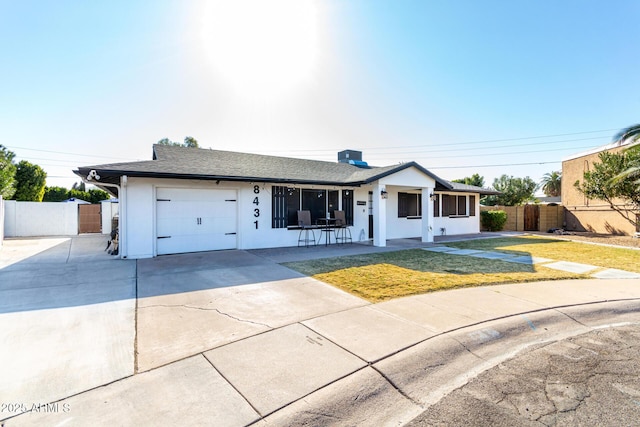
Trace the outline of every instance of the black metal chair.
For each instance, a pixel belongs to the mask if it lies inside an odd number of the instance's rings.
[[[340,242],[344,243],[347,241],[352,244],[352,238],[350,230],[346,220],[345,213],[344,211],[338,211],[334,211],[335,225],[335,235],[336,243]]]
[[[298,223],[300,230],[298,241],[298,248],[303,242],[307,248],[312,241],[314,246],[316,245],[315,233],[314,232],[315,227],[312,225],[310,211],[306,210],[301,211],[297,211]],[[309,239],[309,234],[310,230],[313,237],[313,239]],[[305,233],[303,239],[302,235],[303,231]]]

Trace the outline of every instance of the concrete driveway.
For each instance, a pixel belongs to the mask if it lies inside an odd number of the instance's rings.
[[[350,295],[333,287],[288,269],[264,258],[244,251],[221,251],[138,260],[138,303],[136,361],[136,372],[142,372],[222,345],[303,320],[368,304],[368,302]]]
[[[83,235],[72,238],[8,239],[0,251],[0,340],[3,349],[0,353],[0,396],[30,408],[34,404],[53,402],[220,346],[303,320],[364,305],[368,303],[325,284],[292,271],[262,257],[242,251],[227,251],[169,256],[144,260],[120,260],[105,253],[106,237],[98,235]],[[0,415],[1,420],[12,414],[5,410]]]
[[[285,268],[273,262],[312,256],[340,256],[355,252],[387,250],[356,245],[264,251],[228,251],[171,256],[135,261],[115,260],[103,252],[103,236],[82,236],[72,239],[20,241],[8,240],[0,253],[5,266],[0,271],[0,334],[4,351],[0,355],[0,396],[13,403],[0,413],[5,425],[260,425],[403,425],[470,380],[527,348],[575,336],[618,322],[640,323],[640,288],[636,280],[596,280],[545,282],[463,289],[422,295],[372,304]],[[19,245],[31,243],[34,255],[21,258]]]
[[[0,252],[0,340],[2,347],[0,354],[0,394],[2,402],[45,403],[55,401],[131,375],[134,371],[136,261],[118,261],[102,252],[107,239],[81,236],[77,238],[65,238],[6,240]],[[0,414],[0,419],[7,417],[7,412]]]

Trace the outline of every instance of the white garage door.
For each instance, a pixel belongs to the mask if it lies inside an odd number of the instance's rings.
[[[233,249],[237,247],[236,241],[237,223],[237,195],[235,190],[208,190],[192,189],[158,188],[156,193],[157,249],[157,255],[227,249]]]

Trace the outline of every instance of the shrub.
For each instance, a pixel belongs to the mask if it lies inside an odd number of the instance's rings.
[[[491,210],[487,211],[481,211],[481,223],[484,228],[490,231],[498,231],[502,230],[507,220],[507,213],[502,210]]]

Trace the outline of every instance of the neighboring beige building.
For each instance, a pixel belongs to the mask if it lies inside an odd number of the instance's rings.
[[[562,163],[562,204],[565,208],[565,229],[576,231],[589,231],[610,234],[622,234],[631,235],[638,231],[632,224],[611,208],[607,202],[599,200],[588,199],[574,187],[574,183],[578,181],[582,182],[584,172],[593,170],[593,163],[600,163],[599,154],[604,151],[617,152],[621,151],[628,146],[627,142],[609,144],[589,151],[576,154],[564,159]],[[619,205],[623,205],[622,200]]]

